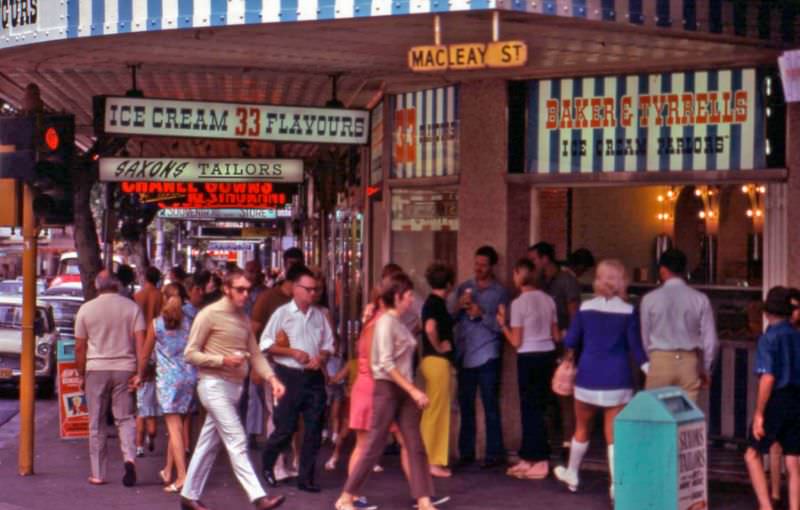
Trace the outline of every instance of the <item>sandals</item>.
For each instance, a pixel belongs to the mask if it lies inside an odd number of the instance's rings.
[[[341,500],[337,500],[334,506],[335,510],[356,510],[356,508],[352,502],[345,501]]]
[[[184,484],[178,485],[174,483],[172,483],[164,487],[164,492],[171,493],[177,493],[181,492],[183,485]]]
[[[164,485],[166,486],[170,484],[170,476],[163,470],[159,470],[158,474]]]

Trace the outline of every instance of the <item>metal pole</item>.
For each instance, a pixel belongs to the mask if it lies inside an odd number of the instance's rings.
[[[434,15],[434,43],[437,47],[441,45],[441,23],[439,15]]]
[[[495,42],[499,41],[500,33],[500,15],[499,11],[493,11],[492,16],[492,41]]]
[[[111,183],[105,183],[103,187],[103,195],[105,207],[103,213],[104,230],[103,241],[103,266],[109,269],[113,268],[113,229],[112,224],[113,208]]]
[[[20,475],[25,476],[34,474],[34,452],[35,382],[34,373],[35,367],[34,360],[35,338],[34,326],[36,309],[37,247],[36,227],[33,206],[33,190],[29,184],[25,184],[23,194],[23,303],[22,326],[22,349],[20,361],[21,372],[19,386],[20,426],[18,468]]]

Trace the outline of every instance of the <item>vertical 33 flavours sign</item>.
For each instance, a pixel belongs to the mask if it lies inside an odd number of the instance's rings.
[[[369,136],[369,111],[338,108],[320,108],[176,100],[101,96],[95,98],[95,115],[96,131],[107,134],[254,140],[310,143],[366,144]]]
[[[751,170],[766,168],[766,121],[761,73],[754,69],[735,69],[533,81],[528,83],[528,119],[526,151],[526,169],[528,173],[559,174],[579,173]]]

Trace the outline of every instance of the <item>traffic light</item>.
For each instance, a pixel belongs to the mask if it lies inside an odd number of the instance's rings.
[[[71,172],[73,163],[75,122],[73,115],[59,114],[43,114],[37,121],[36,131],[37,139],[37,157],[34,169],[33,187],[35,191],[34,204],[34,211],[41,225],[61,225],[72,224],[74,220],[73,191]]]

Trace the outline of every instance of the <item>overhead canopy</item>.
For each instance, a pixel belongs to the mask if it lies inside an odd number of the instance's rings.
[[[64,3],[68,22],[59,29],[60,2],[38,0],[37,25],[4,29],[0,34],[0,97],[18,107],[27,83],[38,83],[49,108],[76,113],[79,142],[88,147],[92,133],[92,95],[121,95],[132,86],[128,64],[141,64],[136,85],[149,97],[256,103],[323,106],[331,97],[331,74],[341,74],[338,98],[349,108],[370,108],[387,92],[418,89],[460,81],[493,78],[526,78],[701,68],[775,62],[784,33],[778,29],[759,34],[754,24],[745,24],[743,32],[727,19],[733,20],[732,4],[715,0],[658,3],[683,6],[683,12],[658,16],[655,0],[641,2],[586,0],[540,2],[446,0],[308,0],[272,2],[253,0],[147,0],[68,0]],[[433,12],[442,11],[442,39],[444,43],[490,41],[492,8],[502,11],[501,39],[525,40],[529,49],[528,65],[514,70],[490,70],[416,74],[406,68],[409,47],[433,43]],[[317,147],[301,144],[241,143],[224,141],[151,139],[137,140],[146,156],[195,156],[314,157]],[[773,11],[766,17],[782,28],[780,13]],[[756,19],[758,13],[750,9],[747,19]],[[628,6],[643,5],[641,12]]]

